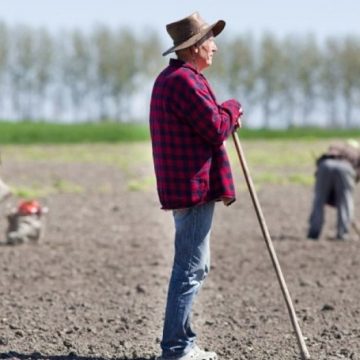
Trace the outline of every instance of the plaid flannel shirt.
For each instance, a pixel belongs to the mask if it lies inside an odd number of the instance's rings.
[[[150,127],[155,171],[159,198],[163,209],[172,209],[185,208],[215,200],[219,200],[224,197],[235,201],[235,190],[229,161],[224,145],[224,141],[235,129],[239,115],[240,103],[233,99],[218,105],[214,94],[204,76],[195,69],[192,65],[176,59],[171,59],[169,66],[162,71],[156,80],[153,88],[150,107]]]

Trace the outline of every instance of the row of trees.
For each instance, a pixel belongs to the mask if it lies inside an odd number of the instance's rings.
[[[159,64],[160,42],[158,36],[153,32],[148,32],[139,39],[128,29],[112,30],[106,27],[97,27],[90,35],[77,30],[52,34],[44,29],[36,29],[25,26],[10,28],[0,22],[0,117],[20,119],[50,119],[57,120],[68,119],[73,121],[84,120],[105,120],[112,119],[120,121],[131,116],[129,112],[132,98],[135,94],[143,89],[143,85],[149,81]]]
[[[163,44],[158,34],[152,31],[139,35],[128,29],[110,29],[104,26],[95,28],[91,33],[85,33],[77,30],[53,34],[44,29],[36,29],[23,26],[10,27],[0,22],[0,118],[64,120],[110,120],[122,121],[134,119],[134,107],[141,106],[142,120],[146,120],[150,93],[154,77],[164,66],[167,60],[161,57],[161,52],[171,43]],[[244,34],[230,38],[223,35],[217,39],[219,51],[207,75],[215,88],[220,100],[229,96],[238,98],[243,104],[247,115],[256,114],[261,120],[260,125],[266,127],[324,125],[334,127],[353,127],[359,125],[360,95],[360,39],[355,37],[330,38],[319,44],[313,36],[276,38],[270,34],[264,34],[259,40]],[[140,103],[135,101],[140,95],[144,97]]]
[[[279,126],[283,127],[321,125],[329,127],[355,127],[360,125],[360,38],[351,36],[343,38],[329,38],[319,45],[314,36],[294,37],[289,37],[279,40],[266,33],[259,41],[253,41],[250,36],[245,36],[234,39],[225,44],[225,52],[214,70],[214,75],[219,74],[225,80],[224,85],[229,93],[244,101],[247,111],[259,108],[263,127]]]

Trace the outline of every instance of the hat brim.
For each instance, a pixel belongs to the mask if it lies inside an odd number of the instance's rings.
[[[204,37],[210,32],[212,31],[214,37],[215,37],[220,34],[223,30],[225,26],[225,21],[221,20],[220,20],[215,23],[210,26],[209,26],[202,30],[197,34],[191,37],[184,42],[176,46],[173,46],[167,50],[163,53],[162,52],[162,56],[165,56],[169,54],[178,50],[185,49],[195,44]]]

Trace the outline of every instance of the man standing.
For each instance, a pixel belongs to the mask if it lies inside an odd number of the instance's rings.
[[[357,141],[351,139],[344,143],[332,144],[327,151],[317,161],[316,180],[314,192],[314,197],[311,214],[309,220],[308,239],[317,240],[320,236],[324,220],[324,208],[326,204],[337,208],[337,225],[336,240],[344,240],[348,238],[354,211],[353,195],[355,184],[360,178],[360,147]]]
[[[162,342],[161,340],[162,356],[158,359],[195,360],[217,360],[217,353],[200,350],[195,343],[196,335],[192,329],[190,317],[194,299],[209,271],[210,265],[210,234],[215,203],[222,200],[227,206],[235,200],[235,191],[229,161],[224,145],[225,139],[240,126],[239,118],[242,114],[240,103],[234,99],[228,100],[221,104],[217,102],[214,94],[202,71],[212,65],[213,56],[217,49],[214,39],[225,27],[225,22],[220,20],[209,26],[197,12],[185,18],[167,25],[166,29],[175,44],[162,54],[176,53],[178,59],[171,59],[169,64],[156,79],[152,92],[150,112],[150,125],[155,173],[156,173],[158,195],[163,209],[172,210],[175,224],[175,254],[168,292]]]

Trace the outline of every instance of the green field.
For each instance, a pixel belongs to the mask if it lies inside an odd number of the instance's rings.
[[[97,143],[102,142],[106,143],[127,142],[149,140],[149,133],[148,126],[143,124],[127,124],[110,122],[98,123],[77,123],[67,124],[36,122],[19,122],[17,123],[0,121],[0,144],[63,144],[86,143]]]
[[[0,121],[0,152],[5,167],[7,162],[16,162],[21,166],[22,162],[39,163],[95,163],[109,165],[121,170],[126,175],[127,187],[129,191],[145,191],[155,187],[149,131],[148,124],[96,123],[56,124],[52,123],[30,122],[24,122],[16,123]],[[294,184],[306,186],[312,185],[314,180],[314,160],[326,149],[330,142],[350,138],[360,139],[360,130],[346,130],[294,129],[284,131],[276,130],[258,130],[242,129],[238,132],[252,176],[257,189],[266,184],[283,185]],[[77,192],[82,190],[76,183],[70,183],[65,179],[59,179],[51,187],[50,192],[58,191]],[[232,140],[228,138],[227,145],[235,176],[241,176],[241,170]],[[41,187],[36,184],[23,184],[14,191],[19,195],[24,196],[38,192]],[[243,181],[242,186],[246,187]]]
[[[148,124],[134,124],[109,122],[97,123],[77,123],[67,124],[23,121],[19,122],[0,121],[0,144],[57,144],[90,143],[111,143],[141,141],[149,140],[149,129]],[[355,137],[360,139],[360,129],[341,130],[335,129],[296,128],[285,130],[280,130],[248,129],[244,128],[239,131],[241,138],[248,139],[297,139],[308,140]]]
[[[3,169],[0,168],[0,175],[10,163],[19,168],[26,164],[27,168],[30,164],[34,169],[51,164],[98,164],[113,167],[115,171],[121,171],[124,176],[124,183],[118,186],[125,186],[130,191],[147,191],[155,189],[155,182],[150,141],[132,142],[104,143],[58,144],[5,144],[0,147],[3,163]],[[259,189],[265,185],[289,185],[312,186],[314,179],[314,159],[326,149],[329,143],[329,139],[311,140],[299,140],[295,141],[287,139],[269,141],[265,139],[241,139],[244,152],[255,186]],[[56,192],[82,192],[81,184],[65,177],[61,178],[56,177],[52,183],[46,186],[31,179],[30,174],[24,174],[25,181],[16,181],[18,185],[12,184],[15,194],[21,197],[37,197]],[[234,177],[242,177],[242,172],[232,140],[230,138],[226,144],[232,165]],[[237,181],[240,191],[246,191],[245,181]]]

